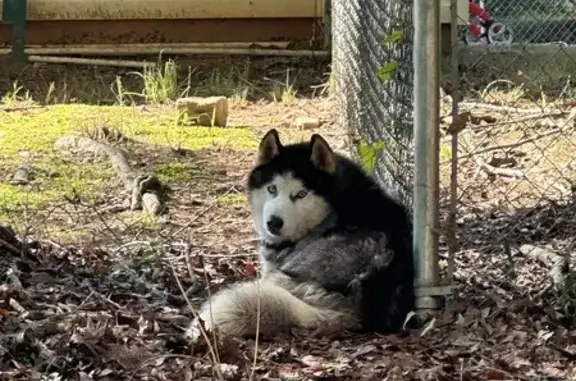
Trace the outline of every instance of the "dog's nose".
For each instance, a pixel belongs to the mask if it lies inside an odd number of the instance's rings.
[[[271,216],[267,222],[267,225],[269,232],[275,235],[279,235],[280,232],[283,226],[283,220],[279,217],[275,216]]]

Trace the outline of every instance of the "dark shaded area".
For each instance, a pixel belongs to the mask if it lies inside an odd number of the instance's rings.
[[[273,100],[273,94],[289,85],[300,96],[308,96],[316,94],[321,90],[310,86],[320,86],[328,81],[329,66],[330,62],[329,58],[301,58],[206,56],[163,56],[161,65],[171,58],[178,64],[178,86],[183,92],[188,86],[190,95],[205,96],[221,95],[228,96],[245,94],[247,100],[255,101],[264,100]],[[51,94],[54,102],[67,103],[72,99],[79,103],[107,105],[117,103],[118,85],[120,79],[124,93],[142,94],[145,82],[134,72],[143,72],[139,69],[69,64],[31,64],[24,67],[9,65],[8,58],[0,58],[0,93],[14,92],[15,87],[22,87],[21,94],[28,90],[33,99],[41,103],[45,102],[47,94]],[[158,62],[158,56],[139,57],[150,62]],[[133,96],[134,102],[139,103],[145,101],[143,97]],[[134,57],[123,57],[128,60],[134,60]]]
[[[96,44],[175,43],[206,42],[229,42],[232,35],[235,42],[273,41],[290,41],[296,44],[308,43],[313,40],[316,46],[322,46],[323,33],[316,33],[316,30],[321,30],[321,19],[309,18],[285,18],[269,19],[247,18],[245,19],[157,19],[133,20],[71,20],[31,21],[27,23],[26,30],[27,44],[37,45],[56,44]],[[11,41],[11,26],[0,23],[0,46],[7,44]]]

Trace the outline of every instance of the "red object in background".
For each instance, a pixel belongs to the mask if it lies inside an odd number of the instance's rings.
[[[489,12],[478,4],[474,3],[471,0],[469,3],[469,12],[474,15],[480,19],[484,22],[491,21],[491,16]],[[475,36],[479,37],[482,33],[481,27],[477,24],[473,23],[469,21],[468,23],[468,27]]]
[[[472,2],[469,2],[469,12],[475,15],[485,21],[489,20],[491,17],[488,11],[477,4]]]

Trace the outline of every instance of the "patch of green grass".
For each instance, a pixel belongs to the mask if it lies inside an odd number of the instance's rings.
[[[145,143],[168,147],[192,150],[226,147],[239,150],[256,148],[259,143],[248,128],[191,127],[178,125],[177,119],[178,113],[175,108],[167,107],[144,111],[137,107],[115,106],[57,105],[39,109],[33,109],[29,112],[0,113],[0,175],[8,178],[21,165],[26,164],[34,169],[36,177],[30,185],[20,186],[0,183],[0,219],[23,208],[40,209],[49,203],[78,195],[85,201],[94,200],[116,175],[107,158],[100,159],[95,162],[84,162],[82,152],[73,158],[68,154],[55,150],[54,143],[60,138],[66,136],[78,136],[95,127],[103,126],[116,128],[129,138]],[[171,181],[186,181],[194,175],[193,163],[170,162],[156,165],[159,176]]]
[[[228,194],[218,199],[217,203],[219,206],[228,205],[236,205],[243,204],[248,202],[247,197],[245,194],[240,193],[237,193],[233,194]]]
[[[234,66],[225,69],[215,68],[208,76],[198,87],[197,92],[200,94],[206,94],[220,96],[224,96],[237,99],[246,99],[249,91],[249,82],[244,78],[247,78],[249,74],[249,66],[245,65],[244,67],[238,67]]]
[[[178,125],[178,111],[170,107],[149,112],[143,111],[136,107],[114,106],[57,105],[26,115],[15,113],[0,113],[0,124],[2,128],[2,134],[0,138],[0,155],[15,155],[21,150],[50,152],[55,141],[60,137],[68,135],[78,135],[88,128],[100,126],[111,126],[117,128],[126,136],[144,142],[173,147],[177,145],[181,148],[196,150],[220,146],[228,146],[235,149],[251,149],[257,147],[257,140],[248,128],[232,127],[223,128],[217,127],[196,127]]]
[[[153,144],[169,146],[175,148],[193,150],[197,150],[216,147],[226,147],[236,149],[254,149],[257,145],[257,141],[253,136],[249,129],[243,128],[233,128],[229,127],[225,129],[214,127],[202,127],[196,126],[192,127],[168,126],[159,127],[155,125],[142,125],[133,130],[132,137],[141,141]]]
[[[126,211],[119,214],[118,218],[123,221],[125,225],[132,229],[145,228],[143,229],[156,227],[158,222],[157,218],[145,212],[141,211]]]
[[[57,192],[52,191],[39,192],[33,190],[29,187],[25,187],[15,186],[10,184],[0,183],[0,220],[3,217],[8,217],[14,213],[25,210],[26,208],[35,209],[44,206],[49,198],[58,198]]]
[[[34,178],[29,185],[14,185],[0,182],[0,220],[15,216],[28,210],[37,210],[47,207],[50,203],[59,202],[64,202],[68,199],[80,198],[83,202],[92,203],[99,198],[101,189],[109,183],[109,179],[116,176],[114,170],[106,163],[95,163],[78,165],[74,163],[67,162],[57,157],[45,157],[31,163],[34,173]]]
[[[166,162],[154,165],[154,172],[162,182],[172,182],[187,181],[191,179],[196,170],[190,163],[174,162]]]
[[[447,142],[445,141],[440,143],[440,161],[443,162],[450,161],[452,158],[452,149],[451,142]]]
[[[25,90],[23,86],[20,86],[17,80],[12,83],[12,90],[8,91],[0,98],[0,102],[9,106],[13,106],[17,104],[28,103],[32,103],[32,100],[29,91]]]
[[[84,199],[95,199],[98,195],[97,189],[103,187],[106,183],[110,184],[110,178],[116,177],[116,173],[109,163],[105,161],[97,163],[82,163],[81,165],[56,158],[52,158],[50,162],[48,160],[39,162],[35,167],[44,171],[44,179],[48,182],[60,193],[68,192],[70,196],[76,194]]]
[[[275,84],[271,92],[271,95],[275,102],[285,102],[289,104],[293,103],[296,98],[297,92],[294,86],[295,82],[290,80],[290,70],[287,70],[286,73],[285,81],[283,82],[266,78],[271,81]]]
[[[74,133],[74,124],[77,118],[71,118],[71,114],[60,107],[56,107],[50,110],[44,109],[27,114],[19,113],[0,113],[1,136],[0,139],[0,156],[5,159],[15,156],[20,151],[28,151],[36,153],[47,153],[52,151],[53,144],[59,137],[72,134]]]
[[[177,99],[180,95],[188,92],[189,88],[182,90],[180,89],[178,79],[178,66],[172,59],[162,63],[160,59],[155,67],[149,66],[144,67],[143,72],[135,72],[133,73],[142,79],[142,84],[143,90],[142,94],[126,93],[123,91],[124,87],[118,76],[116,80],[116,87],[118,92],[117,96],[120,104],[124,103],[124,95],[136,95],[144,97],[147,103],[168,103]]]

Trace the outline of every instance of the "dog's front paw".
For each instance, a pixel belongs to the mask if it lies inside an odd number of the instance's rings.
[[[210,324],[206,321],[200,316],[195,317],[186,330],[183,335],[183,337],[193,343],[197,343],[202,335],[202,329],[207,333],[210,329]]]
[[[201,332],[199,324],[200,323],[198,318],[195,318],[188,327],[186,331],[185,331],[183,335],[186,340],[188,340],[193,343],[197,342],[201,334]]]

